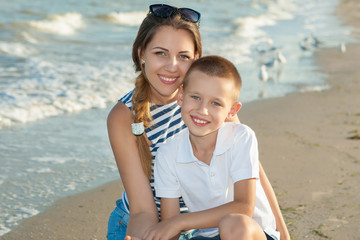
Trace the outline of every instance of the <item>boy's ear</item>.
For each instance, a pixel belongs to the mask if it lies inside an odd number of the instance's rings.
[[[234,117],[235,115],[236,117],[237,112],[241,109],[242,105],[240,102],[235,102],[231,108],[227,118],[230,119]]]
[[[179,88],[177,98],[177,102],[180,107],[182,106],[183,100],[183,85],[180,85]]]

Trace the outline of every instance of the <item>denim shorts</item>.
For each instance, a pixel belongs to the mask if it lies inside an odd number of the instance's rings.
[[[126,234],[128,221],[130,216],[125,207],[122,199],[120,199],[116,201],[116,206],[112,213],[111,214],[108,222],[108,226],[107,239],[110,240],[124,240]],[[191,235],[192,231],[188,231],[188,234],[184,235],[183,233],[179,238],[179,240],[188,240]]]
[[[129,218],[129,214],[126,210],[123,203],[122,199],[120,199],[116,201],[116,206],[112,213],[111,214],[108,222],[108,226],[107,239],[110,240],[124,240],[124,239],[126,235],[127,226]]]

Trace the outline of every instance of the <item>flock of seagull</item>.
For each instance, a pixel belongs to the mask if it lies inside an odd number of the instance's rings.
[[[269,74],[267,70],[275,67],[279,64],[283,64],[287,62],[285,57],[280,50],[280,48],[273,46],[273,40],[268,38],[267,43],[267,48],[263,48],[257,47],[256,49],[261,57],[260,64],[260,68],[258,76],[260,80],[264,82],[269,79]],[[309,35],[299,42],[299,48],[303,51],[312,51],[315,49],[320,47],[323,43],[323,42],[313,35]],[[346,52],[346,45],[343,43],[339,43],[339,51],[342,53]]]

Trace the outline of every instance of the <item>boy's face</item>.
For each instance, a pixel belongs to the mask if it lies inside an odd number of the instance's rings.
[[[209,76],[202,72],[195,69],[189,76],[189,80],[186,88],[180,91],[178,97],[178,103],[182,108],[181,112],[183,120],[189,129],[191,135],[198,137],[212,135],[217,136],[217,131],[227,117],[231,117],[237,113],[241,106],[239,102],[234,102],[234,85],[232,80],[211,76]]]

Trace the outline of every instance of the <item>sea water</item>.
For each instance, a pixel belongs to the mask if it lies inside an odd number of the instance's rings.
[[[145,16],[152,1],[136,0],[51,0],[16,0],[12,1],[0,0],[0,236],[11,230],[23,220],[44,210],[59,198],[93,188],[120,177],[107,139],[106,124],[107,113],[118,98],[133,88],[135,75],[131,58],[131,47],[140,23]],[[317,91],[328,87],[322,75],[314,64],[313,53],[321,48],[338,46],[341,42],[348,43],[354,41],[350,36],[351,29],[342,25],[341,21],[334,16],[338,0],[242,0],[214,1],[188,0],[184,1],[162,1],[171,5],[191,7],[201,12],[200,31],[202,35],[204,55],[215,54],[223,56],[234,62],[243,79],[243,87],[240,100],[244,103],[256,100],[282,96],[293,91]],[[275,65],[266,67],[267,79],[259,79],[260,65]],[[279,53],[287,59],[274,61]],[[305,43],[308,50],[300,49]],[[320,43],[314,42],[315,37]]]

